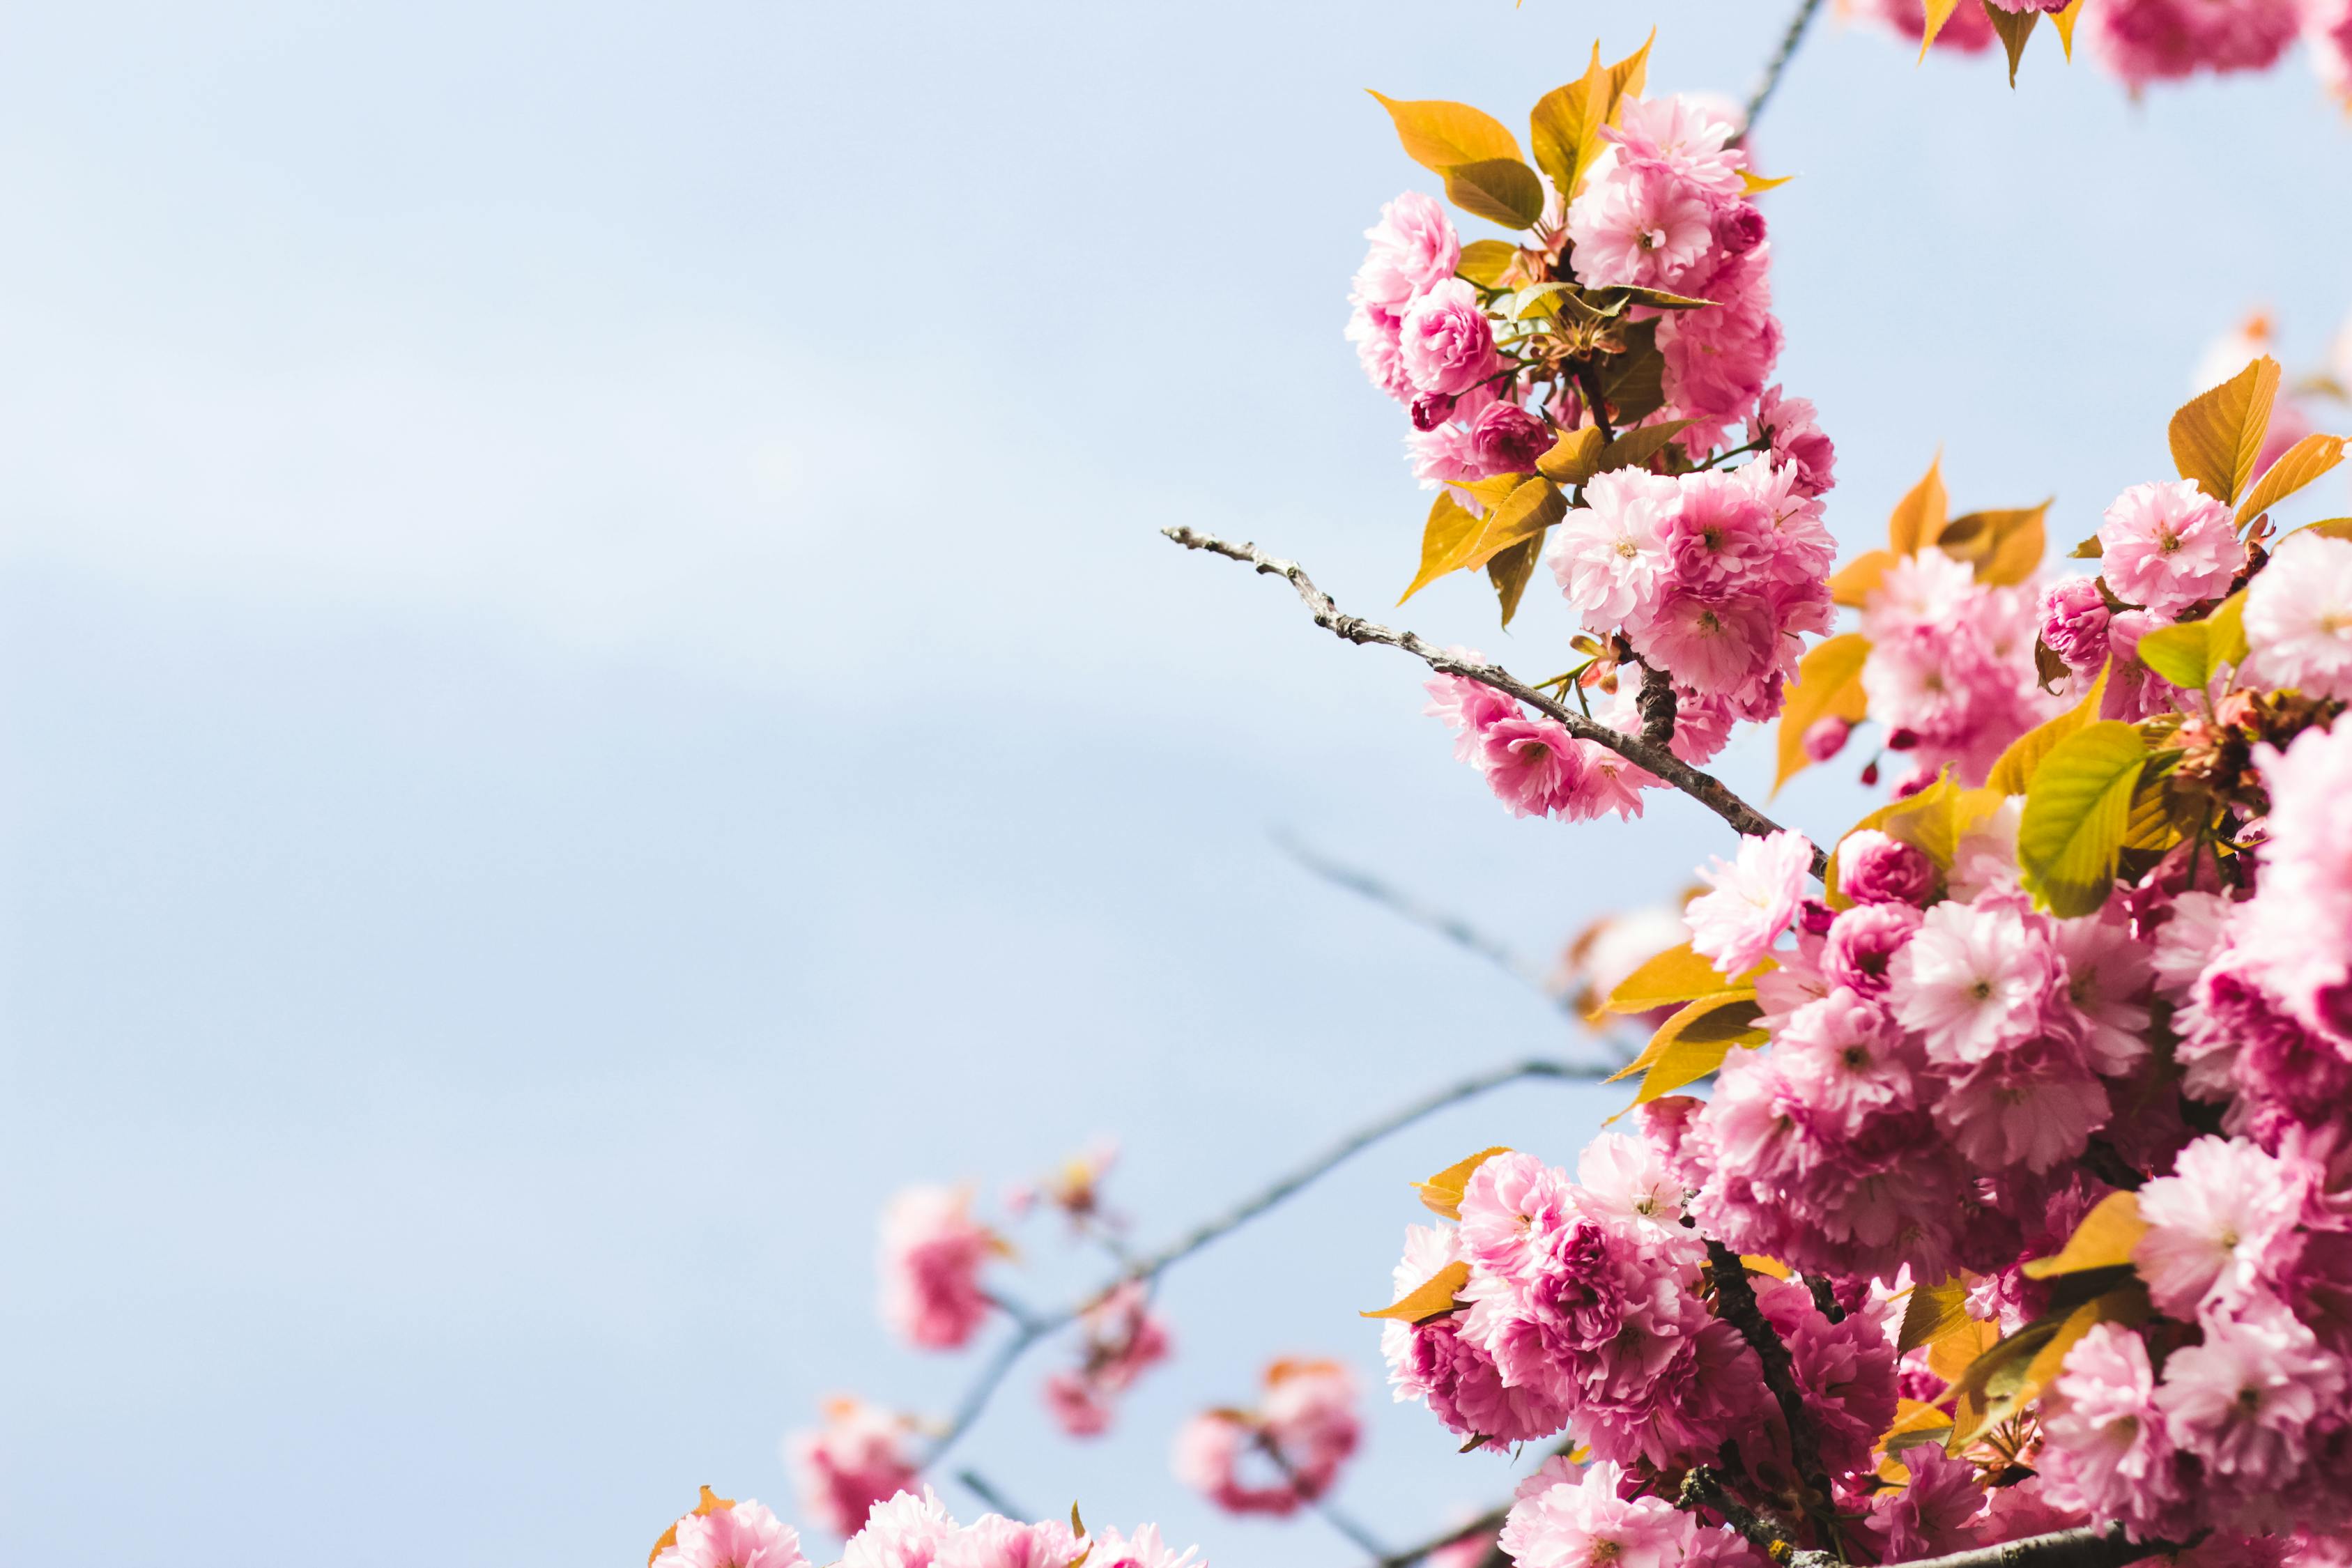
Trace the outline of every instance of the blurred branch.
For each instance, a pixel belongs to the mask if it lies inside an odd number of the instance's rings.
[[[1780,84],[1822,4],[1822,0],[1799,0],[1798,7],[1746,104],[1737,141],[1744,142]]]
[[[1493,1509],[1473,1520],[1402,1551],[1377,1559],[1370,1568],[1410,1568],[1440,1550],[1473,1537],[1498,1531],[1507,1515],[1509,1505],[1506,1504]]]
[[[1298,563],[1268,555],[1252,542],[1234,543],[1181,524],[1161,530],[1166,537],[1187,549],[1203,551],[1253,566],[1260,574],[1283,577],[1291,584],[1317,624],[1347,642],[1393,647],[1418,658],[1438,672],[1464,677],[1496,689],[1540,711],[1577,737],[1596,742],[1706,806],[1744,836],[1761,836],[1780,830],[1774,823],[1715,778],[1685,763],[1669,751],[1599,722],[1523,683],[1501,667],[1459,658],[1433,646],[1411,631],[1400,631],[1339,611],[1330,596],[1318,588]],[[1811,872],[1817,879],[1825,875],[1827,857],[1815,847]]]
[[[1472,925],[1467,921],[1429,904],[1368,872],[1325,857],[1286,831],[1275,834],[1276,845],[1300,865],[1326,880],[1391,910],[1412,924],[1433,931],[1481,958],[1543,994],[1556,1005],[1576,1016],[1576,1009],[1567,996],[1554,992],[1543,969]]]
[[[1165,1270],[1277,1205],[1362,1149],[1444,1108],[1524,1079],[1591,1080],[1607,1076],[1612,1065],[1531,1058],[1468,1077],[1427,1094],[1349,1134],[1321,1152],[1251,1195],[1118,1271],[1108,1282],[1070,1305],[1043,1312],[999,1293],[989,1298],[1013,1324],[1013,1332],[997,1347],[967,1390],[946,1426],[919,1459],[918,1469],[931,1469],[979,1419],[1007,1375],[1032,1348],[1071,1324],[1125,1283],[1154,1281]]]
[[[1037,1516],[1013,1504],[991,1482],[973,1468],[966,1468],[957,1471],[956,1479],[995,1512],[1009,1519],[1019,1521],[1034,1520]]]

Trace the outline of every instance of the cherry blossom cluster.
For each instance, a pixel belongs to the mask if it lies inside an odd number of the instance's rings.
[[[1192,1548],[1179,1553],[1164,1543],[1156,1526],[1145,1525],[1129,1535],[1114,1530],[1081,1534],[1073,1521],[1022,1522],[992,1513],[966,1526],[950,1517],[937,1497],[927,1488],[919,1494],[906,1490],[874,1505],[849,1534],[839,1561],[840,1568],[1203,1568]],[[700,1503],[665,1531],[649,1561],[649,1568],[810,1568],[795,1531],[755,1500],[719,1500],[705,1487]]]
[[[2034,653],[2042,606],[2035,584],[1998,584],[1980,580],[1970,565],[1931,546],[1892,564],[1861,606],[1861,631],[1871,645],[1860,678],[1871,717],[1885,729],[1886,748],[1906,757],[1911,771],[1895,784],[1899,795],[1926,786],[1948,769],[1963,783],[1979,784],[2006,746],[2064,705],[2043,689]],[[1839,728],[1806,736],[1816,761],[1833,755],[1845,736]]]
[[[2338,98],[2352,98],[2352,4],[2345,0],[2081,0],[2075,34],[2093,59],[2134,89],[2205,73],[2221,74],[2266,69],[2278,62],[2299,38],[2307,44],[2321,81]],[[1972,55],[1990,49],[1998,38],[1992,18],[1980,0],[1961,0],[1937,32],[1932,47]],[[1852,8],[1916,43],[1925,32],[1927,0],[1853,0]],[[2054,15],[2068,10],[2066,0],[1987,0],[1987,4],[2017,16],[2035,11]]]
[[[1264,1375],[1262,1394],[1255,1409],[1220,1408],[1201,1412],[1178,1431],[1172,1466],[1178,1478],[1229,1512],[1285,1516],[1328,1493],[1362,1436],[1356,1378],[1342,1363],[1320,1359],[1286,1359],[1271,1363]]]

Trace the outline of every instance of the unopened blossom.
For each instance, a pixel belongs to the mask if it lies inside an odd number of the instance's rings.
[[[1551,448],[1555,437],[1547,422],[1509,402],[1496,401],[1477,416],[1471,428],[1472,447],[1481,464],[1499,472],[1531,471],[1538,459]]]
[[[1890,989],[1892,961],[1923,923],[1919,910],[1907,903],[1884,901],[1859,905],[1839,913],[1832,923],[1819,963],[1823,978],[1833,985],[1846,988],[1881,1004]]]
[[[705,1488],[705,1505],[679,1518],[672,1528],[670,1543],[654,1556],[649,1568],[807,1568],[796,1532],[762,1504],[750,1499],[730,1503],[711,1498]]]
[[[2206,495],[2193,481],[2184,479],[2141,484],[2125,490],[2107,509],[2097,534],[2102,546],[2101,574],[2122,598],[2160,615],[2171,615],[2196,603],[2222,596],[2244,564],[2244,550],[2237,540],[2235,521],[2228,507]]]
[[[1781,829],[1766,836],[1743,837],[1734,861],[1714,860],[1711,868],[1699,873],[1713,889],[1690,901],[1685,913],[1692,930],[1692,947],[1728,978],[1742,975],[1760,962],[1791,923],[1810,874],[1813,848],[1802,835]]]
[[[2077,673],[2094,673],[2106,662],[2109,651],[2108,629],[2111,611],[2093,577],[2078,576],[2063,579],[2051,585],[2042,601],[2040,639]]]
[[[1916,847],[1875,829],[1864,829],[1849,835],[1837,847],[1839,892],[1857,903],[1897,903],[1924,907],[1935,894],[1937,874],[1934,862]]]
[[[872,1507],[912,1487],[919,1474],[909,1449],[910,1424],[904,1418],[852,1398],[836,1398],[824,1405],[824,1425],[817,1430],[794,1433],[785,1440],[785,1458],[797,1480],[802,1512],[835,1534],[846,1535],[857,1528]]]
[[[2301,530],[2283,542],[2266,568],[2248,585],[2242,624],[2251,652],[2249,666],[2266,683],[2293,688],[2313,696],[2352,698],[2352,542]]]
[[[1407,379],[1417,391],[1461,395],[1493,377],[1499,365],[1491,326],[1481,308],[1476,289],[1465,280],[1454,279],[1442,282],[1412,301],[1400,317],[1400,361]]]
[[[954,1349],[967,1343],[991,1308],[979,1278],[981,1268],[1001,1245],[992,1232],[971,1217],[968,1193],[951,1187],[922,1186],[903,1190],[884,1212],[880,1248],[881,1309],[885,1322],[909,1342],[926,1349]]]
[[[2209,1304],[2225,1311],[2273,1284],[2293,1258],[2291,1235],[2301,1215],[2305,1189],[2304,1174],[2294,1166],[2244,1139],[2200,1138],[2181,1150],[2172,1174],[2149,1181],[2139,1192],[2139,1215],[2150,1227],[2136,1245],[2132,1258],[2158,1308],[2175,1318],[2193,1321]]]

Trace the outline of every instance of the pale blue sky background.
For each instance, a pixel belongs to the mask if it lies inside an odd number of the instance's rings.
[[[1763,0],[1307,5],[295,4],[10,6],[0,48],[0,1560],[117,1565],[630,1563],[702,1481],[790,1507],[775,1444],[832,1389],[942,1408],[963,1369],[892,1348],[870,1318],[872,1216],[903,1180],[1018,1177],[1101,1131],[1125,1141],[1119,1195],[1162,1237],[1349,1123],[1461,1069],[1574,1044],[1541,1001],[1284,861],[1266,835],[1285,824],[1540,952],[1601,908],[1672,888],[1725,834],[1671,801],[1639,832],[1513,822],[1451,758],[1403,660],[1315,633],[1281,590],[1155,538],[1182,519],[1301,555],[1348,606],[1380,609],[1409,574],[1423,503],[1400,466],[1398,415],[1361,384],[1339,331],[1360,229],[1414,171],[1361,89],[1522,106],[1657,20],[1656,84],[1743,92],[1784,16]],[[2290,359],[2313,360],[2347,303],[2347,132],[2299,58],[2265,79],[2156,93],[2143,105],[2041,43],[2013,96],[1990,60],[1912,64],[1891,41],[1824,26],[1762,130],[1788,347],[1782,368],[1839,442],[1838,531],[1863,542],[1940,442],[1960,506],[2057,500],[2053,535],[2079,538],[2116,489],[2163,473],[2162,426],[2203,342],[2256,300],[2282,312]],[[1168,1281],[1181,1350],[1091,1447],[1049,1435],[1023,1377],[969,1452],[1034,1508],[1163,1522],[1224,1568],[1355,1560],[1328,1531],[1214,1518],[1166,1477],[1170,1429],[1285,1351],[1377,1358],[1354,1310],[1381,1298],[1417,1175],[1491,1142],[1571,1156],[1614,1094],[1534,1086],[1402,1137]],[[1501,1493],[1503,1468],[1383,1403],[1346,1503],[1400,1541]],[[1411,623],[1549,672],[1566,633],[1553,599],[1498,637],[1483,589],[1457,580],[1415,600]],[[1832,832],[1856,797],[1827,779],[1782,797],[1788,820]],[[1765,736],[1726,763],[1755,785]]]

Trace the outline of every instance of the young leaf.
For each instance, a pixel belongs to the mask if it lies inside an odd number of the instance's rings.
[[[1866,716],[1867,701],[1859,679],[1871,647],[1860,633],[1844,633],[1816,645],[1800,661],[1796,682],[1787,689],[1777,736],[1778,765],[1772,794],[1811,762],[1804,748],[1804,734],[1812,724],[1828,716],[1856,723]]]
[[[2065,58],[2071,64],[2072,37],[2074,26],[2084,5],[2084,0],[2069,0],[2063,8],[2052,16],[2053,26],[2061,39]]]
[[[1624,96],[1639,94],[1644,84],[1647,53],[1654,41],[1655,30],[1636,53],[1606,68],[1601,66],[1599,46],[1595,44],[1587,73],[1577,81],[1548,92],[1530,113],[1530,133],[1537,166],[1549,175],[1564,200],[1573,198],[1580,182],[1601,149],[1601,129],[1615,121]]]
[[[1898,1398],[1896,1419],[1881,1436],[1874,1447],[1889,1456],[1897,1455],[1910,1447],[1943,1442],[1952,1425],[1952,1418],[1934,1405],[1907,1398]]]
[[[2241,527],[2335,468],[2343,460],[2346,445],[2345,437],[2315,433],[2302,437],[2267,468],[2237,510],[2236,520]]]
[[[1970,563],[1979,581],[2000,586],[2022,582],[2038,570],[2046,549],[2044,521],[2050,501],[2033,508],[1989,510],[1969,513],[1946,524],[1932,542],[1945,554]]]
[[[2130,1264],[2134,1248],[2149,1226],[2140,1217],[2137,1194],[2126,1190],[2110,1194],[2084,1216],[2063,1249],[2056,1255],[2026,1262],[2022,1269],[2027,1278],[2040,1279],[2084,1270]]]
[[[1763,1044],[1769,1037],[1754,1024],[1761,1010],[1751,989],[1702,998],[1688,1004],[1663,1024],[1636,1060],[1605,1081],[1615,1082],[1638,1071],[1644,1075],[1632,1106],[1648,1103],[1717,1071],[1734,1045],[1750,1049]]]
[[[1420,569],[1398,603],[1402,604],[1430,583],[1459,568],[1466,562],[1466,555],[1483,528],[1485,521],[1457,502],[1449,490],[1441,489],[1433,503],[1424,529]]]
[[[2243,492],[2263,443],[2281,374],[2277,362],[2264,354],[2231,380],[2197,396],[2174,414],[2168,431],[2170,449],[2181,478],[2191,479],[2216,500],[2230,505]]]
[[[1538,472],[1563,486],[1580,486],[1596,474],[1604,442],[1597,425],[1560,433],[1552,448],[1538,460]]]
[[[1966,1284],[1958,1275],[1939,1283],[1917,1285],[1911,1290],[1898,1338],[1898,1354],[1940,1340],[1969,1320],[1966,1308]]]
[[[1600,375],[1602,396],[1615,425],[1621,427],[1635,424],[1664,405],[1664,356],[1655,345],[1655,318],[1625,328],[1626,351],[1608,358]]]
[[[1631,304],[1663,310],[1684,310],[1706,308],[1717,302],[1706,299],[1673,293],[1663,289],[1630,285],[1613,285],[1586,292],[1603,298],[1612,305]]]
[[[1850,607],[1861,607],[1899,556],[1889,551],[1873,549],[1837,571],[1828,581],[1834,603]]]
[[[2241,589],[2219,605],[2204,623],[2209,628],[2206,650],[2210,663],[2216,669],[2224,665],[2235,667],[2242,664],[2250,650],[2242,626],[2246,590]]]
[[[1913,556],[1923,544],[1939,537],[1947,521],[1948,500],[1940,474],[1940,455],[1921,479],[1897,504],[1888,521],[1890,549],[1899,556]]]
[[[1646,1012],[1664,1005],[1677,1005],[1740,989],[1753,981],[1753,973],[1729,981],[1685,942],[1648,960],[1612,989],[1601,1005],[1603,1011],[1621,1014]]]
[[[1505,551],[1530,540],[1537,540],[1566,514],[1566,498],[1551,480],[1539,476],[1527,477],[1486,520],[1486,526],[1465,559],[1465,565],[1482,564]]]
[[[1450,167],[1496,159],[1519,160],[1519,147],[1509,131],[1490,116],[1470,106],[1444,100],[1394,100],[1374,90],[1370,93],[1389,111],[1408,157],[1442,175]]]
[[[1593,470],[1597,473],[1647,465],[1677,434],[1696,421],[1684,418],[1637,427],[1620,436],[1602,449]]]
[[[2203,689],[2212,674],[2211,661],[2208,649],[2209,622],[2192,621],[2154,629],[2142,637],[2136,652],[2138,661],[2174,685],[2189,690]]]
[[[2017,853],[2021,884],[2045,908],[2063,918],[2085,916],[2101,908],[2111,891],[2132,801],[2147,755],[2146,742],[2132,725],[2111,721],[2091,722],[2053,746],[2032,774],[2020,821]]]
[[[1960,0],[1925,0],[1923,34],[1919,61],[1924,62],[1929,48]]]
[[[2026,794],[2038,767],[2054,746],[2097,718],[2111,667],[2103,666],[2085,695],[2074,706],[2025,733],[2011,743],[1996,761],[1988,776],[1987,786],[2005,795]]]
[[[1457,1292],[1468,1283],[1469,1268],[1467,1262],[1458,1261],[1446,1265],[1433,1277],[1384,1309],[1359,1313],[1361,1317],[1372,1319],[1391,1319],[1414,1324],[1454,1310]]]
[[[2020,13],[2008,11],[1988,0],[1984,0],[1983,9],[2003,43],[2008,58],[2010,85],[2014,89],[2019,63],[2027,43],[2042,15],[2039,10],[2029,10]]]
[[[1419,1198],[1425,1207],[1445,1218],[1460,1220],[1459,1205],[1469,1179],[1485,1162],[1497,1155],[1513,1152],[1507,1146],[1494,1146],[1482,1151],[1416,1184]]]
[[[1478,239],[1462,246],[1456,270],[1458,276],[1488,288],[1498,287],[1502,277],[1517,258],[1518,248],[1506,241],[1495,239]]]
[[[2000,1341],[1998,1322],[1969,1319],[1963,1312],[1962,1321],[1929,1342],[1929,1369],[1950,1383],[1958,1383],[1972,1364]]]
[[[1541,216],[1544,200],[1542,183],[1534,171],[1514,157],[1488,159],[1449,166],[1442,171],[1447,198],[1466,212],[1515,229],[1528,229]]]
[[[1773,178],[1763,177],[1748,169],[1741,169],[1740,175],[1745,194],[1750,195],[1761,194],[1790,183],[1796,176],[1789,175]]]
[[[1522,543],[1499,552],[1486,563],[1486,571],[1497,596],[1501,626],[1508,627],[1539,560],[1544,540],[1539,532],[1526,539]]]

